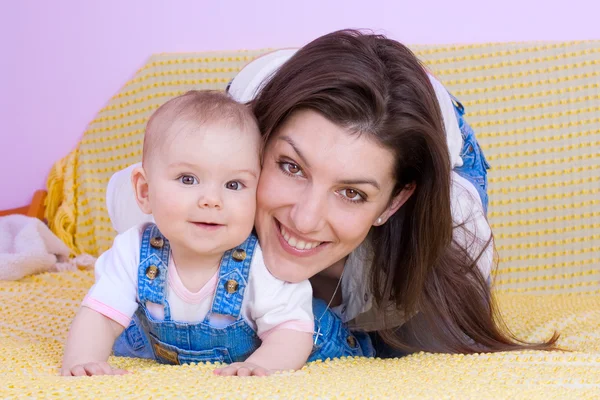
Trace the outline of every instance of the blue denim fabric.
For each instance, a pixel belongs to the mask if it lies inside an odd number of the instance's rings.
[[[315,333],[313,336],[313,351],[308,361],[323,360],[330,358],[360,356],[373,357],[375,354],[369,335],[363,332],[351,332],[341,320],[334,312],[327,308],[327,303],[320,299],[313,298],[313,309],[315,320]]]
[[[138,291],[139,307],[130,325],[120,336],[113,347],[114,355],[155,359],[160,363],[179,364],[194,362],[222,362],[227,363],[243,361],[259,347],[261,342],[253,329],[241,316],[241,307],[248,280],[249,270],[257,239],[255,235],[248,237],[244,243],[236,248],[246,251],[246,258],[241,262],[232,257],[233,250],[226,251],[221,262],[217,287],[212,307],[202,323],[191,323],[172,321],[166,296],[167,270],[170,255],[170,247],[168,242],[155,225],[151,225],[144,231],[140,252],[140,265],[138,271]],[[164,320],[155,320],[146,309],[146,302],[158,303],[164,306]],[[210,317],[215,314],[230,316],[234,322],[224,327],[215,327],[210,325]],[[151,279],[146,276],[146,270],[151,264],[159,268],[156,278]],[[229,280],[237,282],[237,290],[230,294],[226,289]],[[152,238],[162,238],[163,244],[159,249],[149,244]]]
[[[137,311],[133,316],[129,325],[116,340],[113,346],[113,354],[116,356],[151,359],[155,358],[147,335],[141,331],[141,324]]]
[[[376,357],[385,359],[388,358],[398,358],[406,356],[411,353],[402,350],[396,349],[384,342],[380,335],[376,332],[369,332],[369,336],[372,342]]]
[[[243,361],[258,348],[261,342],[254,331],[240,315],[243,297],[248,279],[250,264],[257,241],[256,235],[252,235],[241,245],[236,248],[246,250],[246,259],[241,262],[234,259],[230,250],[224,254],[219,271],[219,279],[212,308],[202,323],[189,323],[172,321],[168,303],[165,297],[167,270],[170,254],[170,245],[154,224],[144,231],[140,252],[140,265],[138,271],[138,290],[139,306],[128,327],[117,339],[113,347],[113,355],[120,356],[152,359],[168,364],[215,361],[227,363]],[[326,308],[326,303],[318,299],[313,299],[315,320],[322,329],[312,337],[315,343],[309,361],[347,356],[373,356],[374,352],[368,335],[363,333],[351,334],[336,314]],[[236,321],[223,328],[216,328],[210,325],[209,320],[211,313],[231,316]],[[146,309],[146,301],[164,305],[165,318],[163,321],[155,320]],[[226,290],[227,281],[234,279],[238,284],[238,290],[230,295]],[[155,279],[151,279],[146,276],[146,270],[151,265],[158,267],[158,273]],[[154,248],[150,243],[151,238],[162,238],[164,245],[160,248]]]
[[[488,184],[487,171],[490,167],[476,138],[473,130],[464,118],[465,111],[463,106],[455,97],[451,95],[463,140],[463,147],[460,155],[463,161],[463,165],[453,170],[472,183],[477,190],[482,200],[484,211],[487,216],[488,202],[488,197],[487,188]]]

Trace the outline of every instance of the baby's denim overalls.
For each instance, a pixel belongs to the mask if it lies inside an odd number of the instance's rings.
[[[252,233],[244,243],[234,249],[225,252],[220,265],[218,281],[212,307],[202,322],[196,323],[179,322],[171,320],[169,304],[166,299],[167,287],[167,270],[170,254],[170,246],[168,241],[153,223],[145,229],[142,238],[140,253],[140,264],[138,270],[138,300],[139,306],[129,326],[117,339],[113,347],[113,355],[154,359],[161,363],[176,364],[195,362],[222,362],[227,363],[244,361],[260,346],[261,342],[255,331],[241,315],[242,302],[247,285],[252,257],[257,244],[257,237]],[[331,310],[327,310],[320,321],[321,329],[317,342],[310,357],[310,361],[344,356],[373,355],[369,337],[360,334],[356,337],[350,333]],[[164,305],[164,320],[157,320],[151,316],[146,307],[147,302]],[[233,320],[229,325],[216,327],[211,324],[211,316],[219,314],[228,316]],[[314,300],[315,318],[323,316],[320,300]]]

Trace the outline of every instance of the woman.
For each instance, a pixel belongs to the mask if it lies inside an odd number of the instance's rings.
[[[258,189],[256,227],[267,265],[274,276],[292,282],[311,279],[315,296],[329,305],[352,330],[370,332],[379,357],[395,356],[406,350],[462,353],[551,348],[557,337],[541,344],[525,344],[501,330],[496,322],[488,284],[493,257],[492,235],[485,216],[487,164],[470,128],[464,120],[461,104],[454,104],[437,80],[430,76],[407,47],[382,36],[365,34],[355,31],[338,31],[319,38],[297,51],[275,53],[245,67],[228,89],[238,100],[249,100],[264,136],[263,168]],[[108,194],[111,216],[127,213],[115,211],[123,202],[109,193],[118,190],[114,183]]]

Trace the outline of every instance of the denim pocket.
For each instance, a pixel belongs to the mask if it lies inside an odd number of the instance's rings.
[[[151,340],[156,360],[161,363],[166,364],[180,364],[210,362],[232,363],[232,359],[228,349],[224,347],[217,347],[206,350],[184,350],[168,344],[159,340],[156,336],[150,333]]]
[[[129,326],[125,331],[125,335],[130,346],[135,352],[143,348],[145,343],[143,339],[143,336],[139,328],[136,324],[134,320],[132,320]]]
[[[227,348],[223,347],[218,347],[210,350],[202,351],[191,351],[179,350],[179,360],[181,364],[196,362],[219,362],[228,364],[232,363],[232,359],[229,352]]]
[[[151,349],[147,338],[141,328],[136,314],[134,314],[129,326],[118,336],[113,345],[113,354],[116,356],[153,359],[154,355]]]

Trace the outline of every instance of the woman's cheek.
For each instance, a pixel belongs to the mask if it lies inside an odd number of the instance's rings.
[[[289,202],[290,191],[294,190],[294,179],[286,176],[273,168],[269,168],[269,170],[263,170],[260,179],[257,192],[257,207],[266,211],[285,204]]]
[[[333,228],[342,241],[349,242],[362,241],[369,231],[373,222],[376,218],[374,210],[364,204],[339,204],[342,200],[334,198],[328,208],[329,212],[328,219]]]

